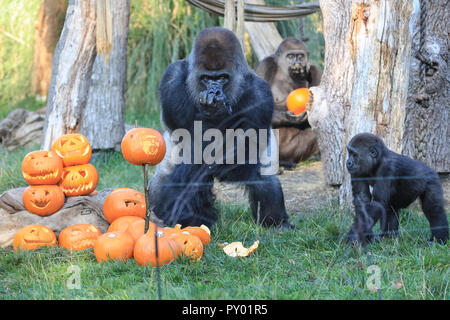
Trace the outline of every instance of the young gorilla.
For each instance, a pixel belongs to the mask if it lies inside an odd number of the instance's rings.
[[[197,36],[190,56],[186,59],[175,62],[168,67],[163,76],[160,86],[161,118],[169,132],[165,134],[166,142],[170,140],[167,136],[180,128],[188,130],[194,138],[194,121],[201,121],[203,132],[207,129],[219,129],[224,138],[226,129],[258,130],[263,129],[270,133],[273,104],[273,99],[269,86],[248,67],[239,42],[232,32],[223,28],[215,27],[202,30]],[[267,226],[273,225],[291,228],[285,208],[282,189],[276,175],[261,175],[261,162],[250,163],[247,153],[244,164],[231,164],[221,163],[205,164],[175,163],[171,158],[169,149],[162,163],[158,166],[154,177],[149,185],[150,200],[155,214],[167,224],[177,223],[194,226],[204,224],[210,226],[216,221],[217,217],[212,190],[214,179],[243,184],[249,192],[250,205],[254,218]],[[225,137],[223,141],[213,140],[221,150],[225,149]],[[237,155],[236,144],[231,147],[232,154],[236,160]],[[189,157],[191,160],[196,147],[193,143]],[[204,154],[206,144],[198,146]],[[247,152],[250,142],[246,141]]]
[[[275,108],[272,123],[273,128],[279,129],[279,150],[280,164],[288,168],[295,167],[298,162],[306,159],[319,151],[318,147],[317,138],[313,132],[307,120],[307,115],[306,111],[301,114],[296,116],[287,109],[286,104],[287,97],[290,92],[298,88],[306,88],[319,85],[321,78],[322,72],[320,68],[310,64],[308,57],[308,50],[304,43],[294,37],[289,37],[282,41],[274,54],[262,60],[255,70],[258,75],[268,82],[271,88],[275,103]]]
[[[412,159],[406,156],[398,154],[388,149],[380,138],[370,133],[362,133],[353,137],[347,146],[348,156],[346,166],[351,176],[352,182],[353,200],[355,208],[355,219],[347,238],[352,241],[359,241],[366,244],[375,237],[372,232],[373,227],[380,219],[382,235],[398,235],[399,222],[397,214],[398,210],[409,206],[415,199],[420,198],[423,211],[430,224],[431,232],[431,241],[437,241],[444,244],[448,239],[449,233],[447,217],[444,209],[442,188],[437,173],[421,162]]]

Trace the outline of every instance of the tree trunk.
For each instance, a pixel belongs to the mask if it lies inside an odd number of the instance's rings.
[[[283,40],[276,27],[275,23],[261,22],[245,22],[245,28],[248,32],[252,47],[259,61],[263,60],[266,57],[273,54],[279,45]],[[264,0],[249,0],[245,3],[252,4],[265,4]]]
[[[32,78],[32,93],[47,97],[50,81],[52,65],[52,60],[54,51],[64,24],[64,20],[67,8],[67,0],[42,0],[36,24],[36,33],[34,47],[34,56]]]
[[[403,153],[418,160],[422,161],[438,172],[450,172],[450,132],[449,128],[450,100],[450,89],[448,75],[449,56],[448,33],[448,21],[450,21],[450,10],[447,0],[429,1],[421,1],[420,17],[414,26],[414,36],[412,47],[410,74],[403,145]]]
[[[349,175],[345,169],[346,151],[345,146],[352,136],[361,132],[371,132],[381,137],[390,149],[401,152],[404,128],[405,112],[408,85],[411,42],[412,35],[410,26],[414,24],[418,10],[413,1],[367,0],[340,1],[336,0],[321,0],[320,4],[324,20],[325,54],[325,67],[320,86],[311,88],[313,96],[308,111],[309,122],[318,136],[326,182],[333,185],[340,185],[340,196],[341,204],[349,204],[351,200],[351,191]]]
[[[56,47],[48,102],[42,149],[49,149],[54,140],[65,133],[81,132],[86,135],[94,149],[113,148],[117,146],[124,133],[125,86],[126,76],[126,51],[129,11],[129,1],[95,0],[70,0],[66,18],[60,41]],[[106,55],[96,55],[96,10],[96,2],[99,6],[99,1],[107,7],[107,15],[113,21],[109,21],[112,31],[112,42],[109,49],[105,47],[100,51]],[[100,16],[104,24],[105,12],[97,12],[97,22]]]
[[[106,62],[105,56],[98,54],[94,63],[89,89],[87,103],[82,115],[82,122],[81,131],[91,143],[93,149],[110,149],[114,148],[118,149],[125,132],[125,99],[127,67],[127,46],[130,5],[129,1],[110,1],[111,17],[115,20],[112,24],[112,32],[113,48]]]

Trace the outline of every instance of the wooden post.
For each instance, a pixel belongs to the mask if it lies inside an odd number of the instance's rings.
[[[225,4],[224,21],[224,28],[234,31],[235,17],[235,7],[234,2],[235,4],[235,0],[225,0]]]

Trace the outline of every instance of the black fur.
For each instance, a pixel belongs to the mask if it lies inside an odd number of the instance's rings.
[[[430,224],[431,234],[431,241],[437,241],[444,244],[448,239],[449,233],[447,217],[444,208],[442,188],[437,173],[421,162],[396,153],[388,149],[380,138],[370,133],[362,133],[353,137],[347,146],[348,152],[347,168],[351,175],[353,198],[355,209],[355,220],[348,235],[349,240],[358,241],[366,244],[375,237],[371,229],[380,219],[382,235],[398,235],[399,224],[398,217],[398,210],[407,207],[418,198],[420,198],[424,213]]]
[[[239,43],[231,31],[217,27],[203,30],[198,35],[195,41],[193,50],[189,58],[174,63],[167,68],[160,85],[160,98],[163,122],[171,132],[179,128],[188,129],[193,137],[194,121],[202,121],[203,131],[210,128],[216,128],[225,133],[225,129],[270,129],[273,110],[273,98],[268,84],[257,76],[248,66]],[[214,196],[211,190],[214,179],[225,181],[242,183],[249,192],[250,205],[255,219],[259,215],[260,221],[265,225],[289,226],[281,186],[276,176],[262,176],[259,171],[260,164],[249,164],[247,160],[244,164],[229,165],[225,164],[179,164],[164,181],[163,185],[157,186],[162,189],[151,201],[156,215],[168,224],[180,223],[184,225],[211,225],[217,220],[217,213],[214,207]],[[211,92],[205,92],[208,88],[209,83],[213,83],[214,88],[220,87],[220,101],[214,97],[205,99]],[[223,74],[227,77],[225,82],[218,81]]]

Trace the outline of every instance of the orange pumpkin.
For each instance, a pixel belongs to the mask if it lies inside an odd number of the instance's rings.
[[[309,99],[310,93],[309,89],[305,88],[300,88],[293,91],[288,95],[287,100],[287,109],[296,115],[298,115],[305,111],[307,106],[307,103]]]
[[[89,164],[80,165],[65,167],[63,173],[62,180],[60,185],[63,191],[66,196],[70,196],[87,195],[94,191],[97,186],[99,177],[96,169],[93,165]]]
[[[101,231],[95,226],[91,224],[75,224],[67,227],[60,232],[59,237],[59,246],[73,251],[81,250],[93,247],[96,240],[101,235]]]
[[[167,235],[162,231],[158,231],[157,238],[158,236],[158,260],[156,259],[155,236],[153,232],[146,233],[146,234],[141,236],[136,242],[134,249],[134,258],[137,263],[142,266],[146,266],[150,263],[151,266],[156,266],[157,260],[160,267],[174,260],[181,255],[181,247],[168,235]]]
[[[131,222],[126,230],[135,240],[135,241],[139,239],[142,235],[144,235],[145,224],[145,220],[143,218],[142,220],[138,220]],[[152,234],[155,232],[156,224],[150,221],[149,222],[149,227],[147,233]],[[158,231],[162,231],[165,235],[169,235],[170,231],[166,230],[166,228],[162,228],[158,227]]]
[[[56,185],[38,185],[34,186],[29,186],[24,190],[22,198],[25,209],[30,212],[42,216],[47,216],[52,214],[58,211],[64,204],[65,197],[60,187]]]
[[[27,154],[24,158],[22,164],[22,174],[26,182],[32,185],[46,185],[57,184],[61,179],[63,171],[63,163],[60,157],[57,156],[55,152],[49,151],[34,151]]]
[[[199,238],[195,236],[190,234],[189,232],[184,231],[180,233],[174,233],[169,236],[176,241],[181,248],[181,252],[192,260],[201,260],[203,253],[203,246],[202,242]]]
[[[108,228],[108,232],[120,231],[121,232],[126,232],[126,231],[130,224],[136,221],[141,220],[143,221],[144,219],[140,217],[134,216],[122,216],[124,217],[120,217],[112,222]]]
[[[75,133],[73,134],[67,134],[56,139],[51,148],[57,155],[61,157],[65,166],[69,166],[87,164],[91,158],[92,150],[91,146],[89,142],[85,136],[79,133]]]
[[[136,216],[144,218],[146,214],[146,209],[145,198],[144,194],[138,191],[132,189],[124,188],[114,190],[106,199],[103,206],[103,210],[105,218],[109,223],[111,223],[118,218],[124,216]]]
[[[20,229],[15,235],[13,241],[13,247],[15,251],[22,250],[34,250],[40,247],[49,246],[56,246],[57,240],[55,233],[47,227],[40,225],[29,225]]]
[[[94,253],[98,262],[110,260],[121,260],[125,261],[133,256],[134,243],[135,243],[134,239],[128,233],[124,232],[108,232],[98,237],[94,244]]]
[[[182,231],[186,231],[193,235],[197,237],[201,240],[203,245],[207,245],[210,241],[210,232],[209,228],[204,225],[203,225],[199,227],[188,226],[180,230]]]
[[[122,154],[125,160],[135,165],[149,164],[153,166],[159,163],[163,160],[166,150],[166,145],[163,136],[156,130],[148,128],[135,128],[128,131],[122,140],[121,147]]]

